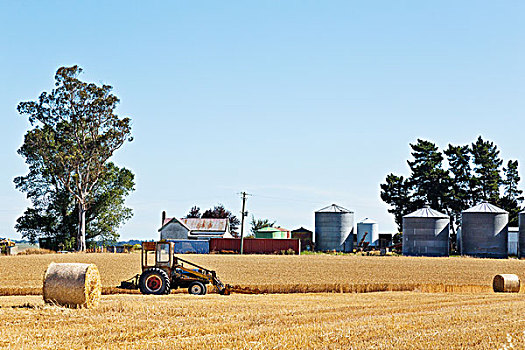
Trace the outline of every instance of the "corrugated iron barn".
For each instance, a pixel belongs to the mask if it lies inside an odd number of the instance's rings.
[[[299,239],[301,242],[301,248],[302,250],[311,251],[314,249],[313,234],[313,232],[303,227],[299,227],[301,228],[294,230],[291,232],[292,236],[290,236],[294,239]]]

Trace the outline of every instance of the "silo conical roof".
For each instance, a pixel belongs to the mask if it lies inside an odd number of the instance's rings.
[[[422,218],[449,218],[449,216],[445,214],[438,211],[432,209],[428,206],[426,206],[414,212],[406,215],[403,217]]]
[[[508,213],[508,212],[498,207],[487,202],[482,202],[482,203],[478,205],[463,211],[465,213],[495,213],[493,214],[502,213]]]
[[[333,205],[328,206],[317,211],[318,212],[326,212],[343,213],[353,213],[353,212],[349,210],[335,204],[331,204]]]
[[[371,219],[367,218],[364,219],[358,223],[362,224],[376,224],[377,222]]]

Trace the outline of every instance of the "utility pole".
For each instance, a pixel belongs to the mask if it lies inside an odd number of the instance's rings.
[[[242,197],[242,202],[241,221],[241,227],[240,240],[241,238],[240,247],[240,254],[243,254],[244,236],[244,222],[246,215],[247,217],[247,213],[245,210],[246,199],[247,193],[245,192],[243,192],[241,193]]]

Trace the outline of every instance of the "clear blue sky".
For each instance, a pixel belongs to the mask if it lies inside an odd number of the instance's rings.
[[[258,217],[274,219],[284,228],[313,227],[313,212],[333,202],[355,211],[357,220],[369,217],[378,220],[380,231],[393,231],[396,224],[379,197],[379,186],[388,172],[407,174],[408,143],[424,137],[440,145],[470,143],[479,135],[498,143],[504,159],[517,159],[524,163],[525,103],[525,2],[521,1],[272,1],[99,1],[80,2],[2,1],[0,5],[0,117],[3,125],[0,131],[0,236],[19,238],[13,226],[28,204],[23,194],[14,189],[13,177],[27,173],[23,159],[16,154],[29,123],[15,111],[19,101],[36,99],[41,92],[52,89],[54,72],[61,66],[77,64],[84,68],[83,80],[111,84],[120,100],[119,114],[132,117],[134,141],[117,152],[114,161],[136,173],[136,191],[127,199],[135,215],[121,230],[122,239],[157,238],[162,209],[170,216],[184,216],[193,204],[205,209],[220,202],[236,213],[240,212],[240,190],[256,195],[248,199],[248,211]]]

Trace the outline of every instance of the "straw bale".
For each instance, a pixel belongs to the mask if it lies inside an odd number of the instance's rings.
[[[499,292],[518,293],[520,290],[520,280],[518,276],[514,274],[499,274],[494,277],[493,282],[493,288],[494,292]]]
[[[70,307],[76,307],[92,308],[97,306],[101,295],[101,284],[100,275],[96,265],[92,264],[72,263],[56,263],[52,262],[49,266],[44,276],[43,287],[43,297],[45,302],[57,304]]]

